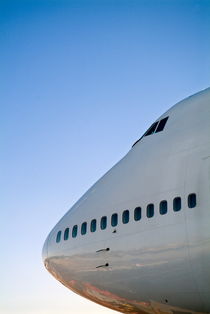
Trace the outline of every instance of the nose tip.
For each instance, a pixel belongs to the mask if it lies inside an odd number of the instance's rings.
[[[46,265],[46,260],[48,256],[48,237],[47,237],[44,243],[42,251],[42,259],[44,264]]]

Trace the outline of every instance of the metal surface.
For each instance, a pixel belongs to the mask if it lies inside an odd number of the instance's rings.
[[[124,313],[210,313],[210,88],[177,104],[159,118],[169,117],[164,131],[142,138],[129,152],[125,157],[106,174],[82,197],[58,223],[50,233],[44,245],[43,252],[43,259],[46,267],[50,273],[67,287],[79,294],[95,302]],[[76,223],[80,227],[83,222],[87,222],[88,232],[84,236],[79,233],[76,238],[71,237],[66,241],[62,240],[65,228],[69,227],[71,232],[72,228]],[[196,193],[197,199],[197,205],[193,208],[188,208],[187,198],[190,193]],[[173,199],[178,196],[182,198],[182,209],[178,212],[173,212]],[[160,216],[159,205],[162,200],[168,200],[168,213]],[[153,203],[155,207],[155,215],[151,218],[146,218],[146,208],[149,203]],[[133,217],[134,209],[139,206],[142,208],[142,219],[136,222]],[[123,224],[121,219],[123,210],[130,210],[130,220],[128,224]],[[107,228],[101,231],[99,223],[102,216],[107,216],[108,220]],[[112,213],[118,213],[118,225],[111,228],[111,217]],[[97,228],[96,232],[91,233],[89,227],[92,219],[97,219]],[[62,239],[60,243],[55,243],[58,230],[62,230]]]

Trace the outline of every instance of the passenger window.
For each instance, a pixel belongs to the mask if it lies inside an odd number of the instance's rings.
[[[154,204],[149,204],[147,207],[147,216],[148,218],[152,218],[154,215]]]
[[[84,235],[86,234],[87,230],[87,224],[85,221],[83,224],[82,222],[81,229],[81,234]]]
[[[189,195],[188,198],[188,206],[189,208],[193,208],[196,207],[196,195],[197,194],[193,193]]]
[[[141,218],[141,207],[136,207],[134,211],[134,219],[135,221],[139,221]]]
[[[75,238],[77,236],[78,226],[76,225],[74,225],[72,231],[72,237]]]
[[[129,221],[129,210],[125,210],[122,215],[122,220],[123,224],[127,224]]]
[[[102,230],[106,229],[107,225],[107,218],[108,217],[104,216],[101,218],[101,222],[100,225]]]
[[[161,215],[165,215],[167,212],[167,201],[165,200],[163,201],[161,201],[160,204],[159,210]]]
[[[90,230],[91,232],[95,232],[96,230],[96,219],[93,219],[91,222],[90,226]]]
[[[148,132],[147,130],[144,136],[146,136],[150,135],[154,133],[159,121],[156,122],[152,124],[152,125],[148,130]]]
[[[159,122],[159,123],[155,133],[162,131],[164,128],[168,119],[168,117],[167,117],[163,119]]]
[[[56,238],[56,243],[59,243],[61,239],[61,231],[58,231]]]
[[[176,197],[175,199],[174,197],[173,204],[173,208],[174,212],[180,211],[181,209],[181,197]]]
[[[64,232],[64,240],[68,240],[69,236],[69,228],[66,228]]]
[[[112,227],[113,227],[117,226],[118,222],[118,214],[116,213],[112,215],[111,218],[111,223]]]

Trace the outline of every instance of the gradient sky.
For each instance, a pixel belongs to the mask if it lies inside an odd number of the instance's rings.
[[[1,199],[0,218],[1,272],[0,295],[0,314],[28,314],[111,313],[112,311],[94,304],[76,295],[60,284],[44,269],[41,258],[41,251],[44,240],[51,229],[60,218],[89,187],[124,155],[152,122],[168,108],[185,97],[210,86],[210,0],[131,1],[78,1],[20,1],[0,0],[0,160],[0,183]]]

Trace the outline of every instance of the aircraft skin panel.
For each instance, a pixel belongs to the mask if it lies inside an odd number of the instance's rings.
[[[189,158],[187,176],[188,176],[186,190],[186,194],[190,190],[196,190],[200,196],[198,200],[198,211],[186,211],[186,229],[188,241],[189,254],[191,263],[191,271],[199,294],[204,304],[210,304],[210,293],[209,295],[210,279],[209,269],[210,261],[210,232],[209,228],[210,219],[209,215],[210,209],[210,182],[209,177],[210,161],[210,157],[205,157],[205,152],[202,158],[197,158],[193,155]],[[208,312],[208,307],[205,311]]]
[[[210,88],[178,103],[161,116],[157,121],[169,116],[163,131],[142,137],[123,158],[85,193],[81,198],[64,216],[56,225],[50,233],[43,248],[43,259],[46,267],[51,274],[68,288],[85,297],[97,303],[124,313],[210,313],[210,148]],[[175,212],[172,207],[175,197],[181,197],[181,210]],[[166,214],[160,215],[160,202],[166,200],[168,206]],[[154,217],[147,218],[147,204],[154,204]],[[134,220],[134,211],[135,207],[141,207],[141,218],[138,222]],[[190,194],[196,194],[196,205],[189,209],[189,198]],[[122,212],[128,209],[130,214],[128,223],[122,223]],[[111,217],[113,213],[118,213],[118,226],[111,226]],[[97,222],[97,228],[96,232],[90,232],[90,221],[95,218]],[[103,231],[100,227],[100,221],[102,216],[107,216],[107,226]],[[87,222],[87,234],[81,235],[80,229],[83,222]],[[70,227],[70,235],[67,241],[63,240],[64,229]],[[72,238],[71,233],[74,225],[78,225],[78,234],[76,238]],[[56,244],[56,235],[61,229],[63,238]]]

